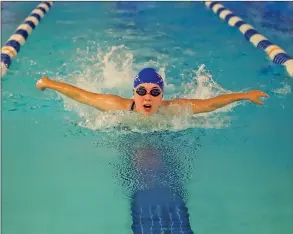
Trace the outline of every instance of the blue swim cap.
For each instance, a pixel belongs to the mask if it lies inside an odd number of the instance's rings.
[[[164,83],[162,77],[157,73],[155,69],[151,68],[143,68],[145,69],[141,70],[135,78],[134,81],[134,88],[135,88],[139,85],[143,83],[151,83],[159,86],[162,90],[163,92],[164,88]]]

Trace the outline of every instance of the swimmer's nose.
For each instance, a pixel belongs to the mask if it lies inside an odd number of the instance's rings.
[[[146,94],[145,96],[145,100],[151,100],[151,95],[150,94]]]

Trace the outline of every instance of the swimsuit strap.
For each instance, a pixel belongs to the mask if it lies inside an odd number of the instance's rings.
[[[130,110],[133,111],[135,106],[135,103],[134,100],[131,106]]]

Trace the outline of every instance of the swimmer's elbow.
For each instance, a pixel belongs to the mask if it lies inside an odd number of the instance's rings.
[[[192,108],[193,113],[197,114],[202,113],[206,113],[211,112],[217,109],[218,108],[212,107],[196,107]]]
[[[211,112],[219,108],[215,102],[214,102],[210,99],[185,99],[181,98],[179,99],[175,99],[170,102],[170,104],[178,104],[183,107],[190,108],[193,113],[200,113]]]
[[[101,94],[99,95],[98,95],[90,101],[90,105],[101,111],[106,111],[104,112],[110,111],[114,111],[127,109],[126,104],[128,99],[122,98],[116,95]]]
[[[208,99],[195,99],[197,100],[192,100],[192,109],[193,113],[204,113],[211,112],[217,109],[218,108],[216,104],[212,102]]]

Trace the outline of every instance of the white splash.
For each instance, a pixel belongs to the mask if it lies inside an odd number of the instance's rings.
[[[176,95],[177,88],[173,84],[169,84],[165,72],[167,64],[152,61],[142,64],[135,64],[133,52],[124,46],[114,46],[105,51],[99,50],[95,56],[88,51],[78,51],[78,59],[82,70],[78,72],[74,72],[65,77],[57,77],[57,79],[89,91],[99,93],[111,93],[125,97],[132,98],[132,86],[133,78],[142,67],[155,66],[165,81],[165,89],[169,91],[165,98],[169,99]],[[166,110],[162,109],[160,112],[149,117],[143,116],[140,114],[126,111],[112,112],[102,112],[82,104],[76,102],[64,96],[59,94],[64,102],[65,109],[75,112],[81,119],[79,125],[86,128],[102,131],[122,130],[141,131],[176,131],[191,128],[221,128],[229,126],[230,118],[224,114],[230,111],[238,104],[232,104],[211,113],[207,113],[198,115],[194,115],[188,110],[180,110],[180,116],[168,115]],[[182,83],[182,87],[178,89],[183,90],[180,96],[187,98],[197,98],[201,99],[213,97],[217,95],[231,92],[222,87],[214,81],[211,75],[205,70],[205,66],[201,65],[198,69],[193,71],[194,75],[192,81],[188,83]]]
[[[282,86],[282,87],[279,88],[272,91],[273,92],[277,94],[283,95],[290,94],[291,92],[291,87],[287,84],[283,82],[281,82]]]

